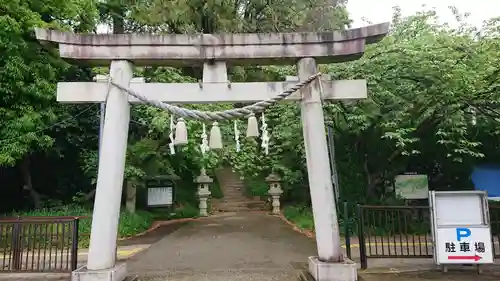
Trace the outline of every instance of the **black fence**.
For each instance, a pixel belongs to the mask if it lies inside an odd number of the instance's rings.
[[[496,258],[500,258],[500,206],[490,206],[489,209],[490,219],[490,223],[492,235],[494,256]]]
[[[346,240],[346,250],[347,254],[351,259],[351,237],[356,231],[359,241],[359,256],[362,269],[366,269],[368,264],[368,258],[433,258],[433,244],[431,231],[430,214],[430,210],[428,206],[380,206],[358,205],[357,206],[354,218],[349,218],[349,208],[347,203],[344,204],[344,229]],[[492,234],[493,248],[495,258],[500,258],[500,206],[490,206],[490,222]],[[354,224],[349,225],[348,221],[354,221]]]
[[[74,217],[28,217],[26,218],[18,217],[16,218],[0,218],[0,271],[15,272],[69,272],[76,269],[77,265],[78,249],[78,225],[79,219]]]
[[[430,213],[428,207],[416,206],[370,206],[358,205],[357,211],[358,223],[359,242],[360,260],[362,268],[367,268],[367,258],[432,258],[432,239],[430,223]]]

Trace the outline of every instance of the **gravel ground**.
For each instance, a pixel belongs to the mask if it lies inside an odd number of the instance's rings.
[[[138,274],[142,280],[177,280],[181,281],[196,280],[236,280],[262,280],[294,280],[298,270],[303,268],[306,264],[308,256],[315,255],[316,249],[314,240],[306,237],[294,231],[285,223],[278,218],[258,213],[229,213],[187,224],[159,241],[146,250],[137,254],[127,261],[130,274]]]

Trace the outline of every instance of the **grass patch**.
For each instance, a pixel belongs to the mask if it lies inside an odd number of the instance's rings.
[[[118,238],[124,238],[133,236],[145,231],[150,227],[153,221],[158,220],[164,220],[197,217],[199,212],[196,207],[189,204],[186,204],[181,207],[177,208],[174,213],[170,214],[170,210],[154,210],[150,212],[141,210],[137,210],[134,214],[125,210],[121,210],[118,230]],[[8,217],[14,217],[16,216],[27,217],[62,216],[77,216],[90,217],[79,221],[79,248],[88,248],[90,238],[92,209],[75,204],[65,206],[41,209],[23,212],[15,212],[4,215]]]
[[[81,219],[79,223],[79,247],[85,248],[88,247],[90,238],[92,209],[77,205],[69,205],[65,206],[48,208],[23,212],[13,212],[7,216],[14,216],[29,217],[34,216],[38,217],[51,216],[79,216],[90,217],[85,219]],[[154,220],[154,215],[146,211],[138,211],[135,213],[131,213],[123,209],[120,214],[120,219],[118,229],[118,237],[121,238],[130,237],[147,230],[151,225]]]
[[[313,217],[312,210],[307,207],[301,206],[296,206],[288,205],[290,206],[285,206],[284,211],[284,215],[286,219],[292,222],[300,228],[300,229],[314,231],[314,222]]]
[[[303,230],[314,231],[314,221],[313,214],[311,208],[306,206],[289,205],[284,207],[284,215],[286,219],[293,223],[298,227]],[[339,226],[339,230],[341,235],[345,235],[344,219],[340,213],[339,214],[338,220]],[[354,218],[350,218],[353,219],[348,222],[350,230],[351,235],[355,235],[354,234],[356,230],[355,226]]]
[[[186,203],[181,206],[176,208],[173,210],[170,208],[156,208],[149,210],[155,220],[169,220],[185,218],[193,218],[198,217],[199,211],[197,207],[189,203]]]
[[[216,179],[210,187],[211,195],[212,198],[220,199],[223,198],[223,193],[221,189],[220,185]]]

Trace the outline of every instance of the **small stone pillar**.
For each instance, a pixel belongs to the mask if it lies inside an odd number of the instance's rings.
[[[282,195],[283,191],[281,188],[281,183],[282,179],[277,175],[273,173],[272,173],[266,178],[266,182],[267,182],[269,186],[269,190],[268,192],[272,199],[272,214],[276,215],[280,214],[280,196]]]
[[[211,193],[209,189],[209,185],[213,182],[213,179],[209,177],[206,173],[204,167],[201,171],[200,177],[199,175],[194,182],[198,184],[198,188],[197,195],[199,199],[199,208],[200,216],[204,216],[204,217],[208,216],[208,200]]]

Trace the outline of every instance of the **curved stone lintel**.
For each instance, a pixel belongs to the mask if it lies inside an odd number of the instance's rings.
[[[163,35],[131,34],[78,34],[38,28],[35,30],[37,39],[43,42],[53,42],[59,44],[60,55],[64,58],[81,60],[94,65],[107,65],[112,60],[130,60],[139,65],[198,65],[207,60],[216,59],[225,60],[235,64],[285,64],[294,63],[300,57],[315,57],[319,63],[345,61],[359,58],[364,51],[365,45],[379,41],[388,33],[389,23],[383,23],[359,28],[342,31],[315,33],[260,33],[238,34],[211,34],[179,35],[175,34]]]

